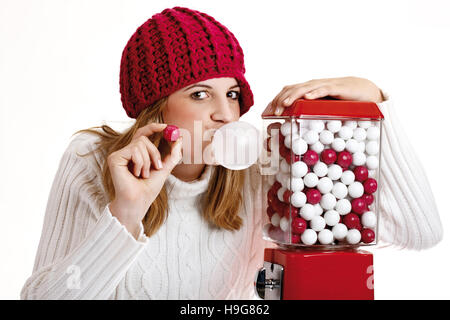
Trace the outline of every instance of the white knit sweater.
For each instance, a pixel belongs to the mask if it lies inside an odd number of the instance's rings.
[[[62,158],[49,195],[43,228],[32,274],[27,280],[21,292],[21,299],[254,299],[253,281],[257,270],[262,264],[264,247],[273,246],[262,239],[262,227],[268,220],[260,198],[266,190],[262,190],[257,165],[245,170],[244,203],[240,214],[244,223],[239,231],[224,231],[211,226],[201,218],[198,201],[206,189],[214,167],[207,166],[201,177],[193,182],[184,182],[170,174],[165,184],[169,193],[169,217],[155,235],[146,238],[141,225],[141,233],[137,241],[110,212],[108,206],[110,201],[101,183],[101,171],[104,161],[100,153],[84,158],[76,156],[77,152],[83,154],[93,149],[96,136],[82,133],[72,140]],[[384,91],[384,95],[388,100],[378,104],[385,117],[382,139],[380,213],[379,240],[383,243],[414,249],[426,249],[442,240],[442,228],[434,198],[424,171],[402,129],[394,112],[392,102]]]

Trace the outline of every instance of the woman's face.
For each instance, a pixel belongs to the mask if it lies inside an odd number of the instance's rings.
[[[199,164],[202,163],[211,163],[207,146],[210,144],[213,132],[225,124],[230,122],[239,120],[240,112],[239,97],[240,89],[235,78],[227,77],[222,77],[202,81],[185,87],[169,95],[166,107],[163,110],[163,118],[165,123],[178,126],[183,137],[183,162]]]

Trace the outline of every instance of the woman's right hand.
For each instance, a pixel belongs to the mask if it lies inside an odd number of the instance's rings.
[[[150,123],[145,126],[138,129],[129,144],[123,148],[112,153],[108,156],[107,161],[111,175],[115,191],[115,198],[109,205],[111,213],[114,216],[136,237],[139,230],[140,224],[150,206],[160,192],[168,176],[176,165],[182,160],[182,136],[176,141],[170,143],[170,152],[162,161],[160,152],[148,137],[156,133],[164,130],[167,124],[154,123]],[[133,164],[131,173],[128,165]],[[163,164],[161,169],[158,164]]]

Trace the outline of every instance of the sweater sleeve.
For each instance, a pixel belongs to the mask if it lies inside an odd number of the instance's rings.
[[[381,141],[380,184],[380,194],[379,241],[403,248],[419,250],[428,248],[437,244],[443,238],[443,230],[435,200],[425,171],[403,129],[400,120],[396,114],[393,101],[387,92],[383,92],[385,100],[378,105],[384,116]]]
[[[21,292],[21,299],[106,299],[112,295],[114,290],[135,259],[145,246],[147,239],[143,233],[142,224],[140,234],[137,241],[126,229],[109,211],[109,203],[105,206],[101,200],[103,192],[102,188],[99,184],[99,174],[90,163],[88,159],[76,156],[73,140],[63,155],[53,182],[47,204],[43,228],[32,274],[25,283]]]

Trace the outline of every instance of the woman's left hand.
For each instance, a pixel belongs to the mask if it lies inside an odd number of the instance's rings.
[[[285,107],[290,107],[295,100],[303,97],[305,99],[315,99],[330,96],[342,100],[365,101],[369,101],[379,103],[383,101],[383,97],[380,89],[372,82],[364,78],[352,77],[340,77],[338,78],[315,79],[302,83],[285,86],[278,95],[274,98],[270,104],[275,111],[275,115],[281,115]]]

